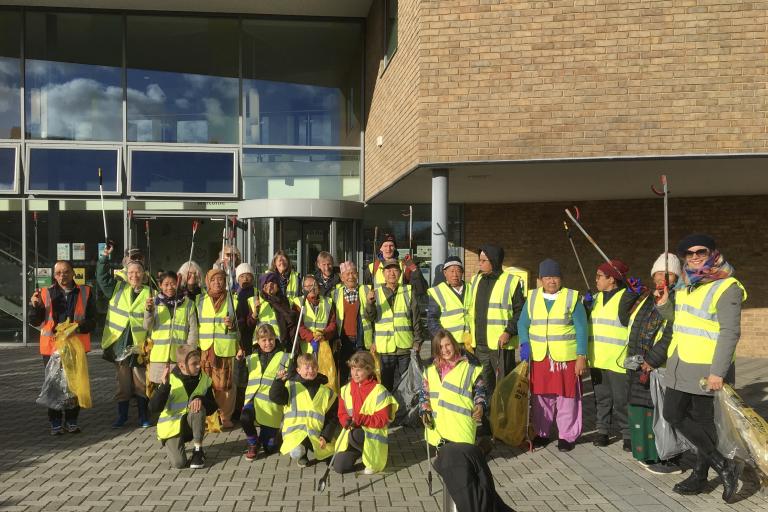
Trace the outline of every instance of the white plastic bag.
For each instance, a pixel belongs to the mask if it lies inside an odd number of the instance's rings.
[[[654,405],[653,416],[653,428],[657,452],[661,460],[667,460],[688,450],[692,449],[692,445],[665,420],[662,415],[664,395],[666,387],[664,381],[666,368],[658,368],[650,373],[650,387],[651,397]]]
[[[45,379],[40,394],[35,403],[51,409],[62,410],[74,407],[77,403],[77,398],[69,389],[64,368],[62,367],[60,353],[54,352],[49,359],[45,371]]]

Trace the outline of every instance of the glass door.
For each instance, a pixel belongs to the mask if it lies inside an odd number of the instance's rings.
[[[323,251],[331,251],[330,242],[330,221],[302,221],[303,235],[303,256],[302,261],[303,265],[302,274],[314,274],[316,270],[316,260],[319,253]]]

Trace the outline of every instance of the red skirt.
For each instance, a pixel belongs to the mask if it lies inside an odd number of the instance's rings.
[[[567,398],[576,398],[579,387],[578,383],[580,379],[575,373],[575,361],[560,362],[552,361],[548,355],[541,361],[532,361],[530,381],[532,387],[531,392],[537,395],[552,395],[561,396]]]

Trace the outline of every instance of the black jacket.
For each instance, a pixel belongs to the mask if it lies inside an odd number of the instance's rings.
[[[320,295],[327,298],[332,298],[333,292],[337,285],[341,283],[340,276],[336,273],[332,274],[332,276],[325,282],[321,272],[317,271],[314,275],[315,278],[320,290]]]
[[[335,398],[325,415],[324,425],[320,435],[328,441],[333,439],[339,426],[338,419],[338,398]],[[287,406],[290,401],[290,395],[285,381],[279,378],[274,380],[269,392],[269,397],[271,401],[279,405]],[[304,379],[297,373],[291,373],[287,379],[300,383],[306,388],[313,399],[320,386],[327,384],[328,380],[326,376],[318,373],[316,378],[310,381]]]
[[[183,382],[186,392],[190,397],[190,401],[195,398],[201,399],[207,415],[213,414],[218,408],[213,393],[211,385],[203,396],[192,395],[200,380],[200,374],[193,376],[183,374],[178,366],[174,366],[171,373]],[[154,413],[160,413],[165,407],[169,397],[171,388],[170,383],[166,384],[161,384],[154,392],[151,397],[149,405],[150,409]]]
[[[74,316],[75,305],[79,297],[80,289],[76,286],[68,297],[57,283],[47,288],[51,301],[55,324],[59,324]],[[97,311],[94,290],[92,289],[85,307],[85,317],[77,331],[84,334],[90,332],[95,328]],[[30,306],[28,310],[28,321],[30,325],[37,326],[41,325],[46,319],[46,312],[45,307],[42,303],[37,307]]]
[[[475,321],[472,327],[475,334],[476,343],[481,346],[487,346],[487,316],[489,300],[494,286],[503,273],[502,264],[504,257],[503,248],[490,245],[480,247],[479,252],[485,253],[491,264],[493,270],[489,273],[481,276],[477,282],[477,290],[474,301]],[[511,336],[517,335],[517,324],[525,302],[521,287],[519,285],[514,292],[512,301],[513,313],[504,330]]]

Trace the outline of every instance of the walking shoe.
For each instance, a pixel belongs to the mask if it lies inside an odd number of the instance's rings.
[[[669,461],[662,461],[657,463],[649,464],[644,464],[645,469],[652,473],[661,475],[678,474],[682,474],[682,470],[679,464],[674,463]]]
[[[376,472],[374,469],[366,467],[363,472],[366,475],[372,475],[376,473]]]
[[[148,406],[149,400],[145,398],[141,397],[136,398],[137,403],[138,419],[138,426],[141,428],[148,428],[152,426],[148,413]]]
[[[558,450],[561,452],[567,452],[572,451],[575,445],[575,442],[570,442],[563,439],[559,439],[558,442]]]
[[[61,424],[59,424],[51,423],[51,429],[50,434],[53,436],[63,435],[64,431]]]
[[[200,449],[195,449],[192,455],[190,462],[190,469],[197,469],[204,468],[205,459],[204,454],[202,448],[198,448]]]
[[[112,428],[120,428],[124,427],[127,422],[128,417],[129,401],[121,401],[117,403],[118,415],[116,421],[112,424]]]
[[[594,440],[592,445],[599,447],[605,447],[609,445],[609,438],[608,434],[598,434]]]
[[[81,433],[81,429],[79,427],[76,423],[66,423],[66,431],[69,433],[74,434]]]
[[[249,444],[245,455],[246,460],[251,461],[255,460],[257,458],[258,452],[258,448],[259,448],[258,444]]]
[[[309,463],[309,461],[306,455],[304,455],[297,459],[297,463],[298,467],[303,468],[307,467]]]
[[[623,442],[622,448],[624,452],[632,452],[632,446],[631,439],[624,439]]]
[[[547,446],[551,441],[552,440],[548,437],[539,436],[537,435],[532,441],[534,448],[542,448]]]

